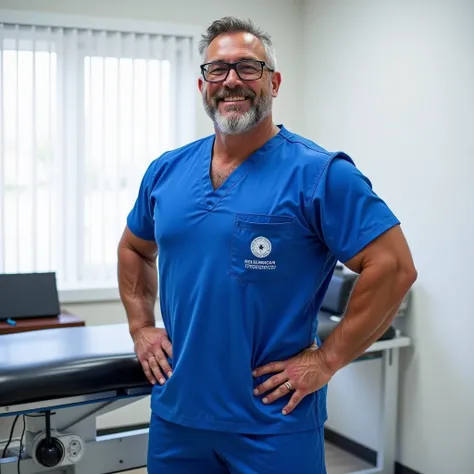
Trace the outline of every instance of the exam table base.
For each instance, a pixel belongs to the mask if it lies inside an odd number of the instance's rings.
[[[100,401],[65,405],[58,407],[41,407],[36,411],[30,407],[22,413],[35,416],[26,416],[25,421],[24,447],[18,469],[19,440],[11,443],[6,459],[0,459],[0,474],[38,474],[42,473],[55,474],[105,474],[140,468],[146,465],[148,442],[148,429],[134,430],[109,435],[97,436],[96,417],[137,401],[145,395],[140,395],[116,399],[107,400],[106,393]],[[45,425],[44,416],[38,416],[45,409],[51,409],[51,428],[61,433],[68,433],[79,434],[85,442],[83,457],[76,463],[68,466],[49,468],[39,466],[31,456],[31,443],[37,433],[44,430]],[[23,429],[23,421],[21,417],[16,425]]]

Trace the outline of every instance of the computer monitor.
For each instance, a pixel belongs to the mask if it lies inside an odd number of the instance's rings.
[[[0,321],[10,319],[15,320],[19,319],[45,317],[57,317],[60,313],[60,309],[56,278],[55,272],[46,272],[44,273],[30,273],[0,274]]]

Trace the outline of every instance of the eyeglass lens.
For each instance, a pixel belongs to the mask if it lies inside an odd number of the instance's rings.
[[[242,80],[256,80],[261,77],[263,68],[260,62],[254,61],[243,61],[236,64],[235,68],[238,75]],[[220,81],[225,79],[229,71],[230,67],[227,63],[214,63],[207,66],[204,71],[206,80],[211,81]]]

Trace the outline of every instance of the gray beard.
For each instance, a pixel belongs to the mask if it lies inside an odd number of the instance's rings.
[[[272,109],[272,100],[271,96],[263,96],[257,105],[252,104],[249,110],[243,114],[227,116],[222,116],[218,110],[217,106],[214,102],[211,104],[207,102],[205,95],[205,89],[203,89],[202,98],[204,107],[207,114],[211,119],[216,127],[221,133],[229,135],[235,135],[244,133],[250,130],[263,120],[263,119],[269,115]],[[238,110],[237,106],[234,110]]]

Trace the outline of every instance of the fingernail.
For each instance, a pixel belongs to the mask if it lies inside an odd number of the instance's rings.
[[[254,371],[252,371],[252,375],[255,376],[257,375],[257,373],[254,369]]]
[[[167,373],[168,377],[171,377],[172,373],[172,371],[170,371]]]
[[[264,397],[262,401],[265,405],[268,401],[268,400],[265,396],[265,399]]]
[[[253,395],[258,395],[259,391],[258,393],[258,389],[254,389],[253,393],[255,394]]]
[[[286,415],[287,413],[285,409],[283,409],[282,412],[283,415]]]
[[[164,384],[165,383],[165,379],[164,378],[160,378],[159,380],[160,384]]]

